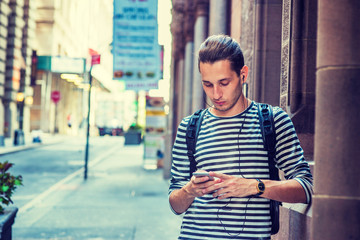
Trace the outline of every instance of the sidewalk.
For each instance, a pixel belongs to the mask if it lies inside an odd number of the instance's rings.
[[[63,141],[67,138],[71,137],[70,136],[55,134],[51,134],[43,133],[41,139],[42,139],[42,143],[33,143],[33,140],[31,136],[25,136],[24,143],[26,144],[22,145],[14,145],[14,139],[12,138],[5,138],[4,142],[4,146],[0,146],[0,155],[2,155],[18,151],[20,151],[36,147],[38,147],[50,144],[54,144],[58,142]]]
[[[99,160],[90,163],[88,179],[84,181],[82,169],[61,181],[48,192],[45,197],[38,197],[19,210],[13,226],[13,240],[41,239],[76,240],[90,239],[95,240],[169,240],[176,239],[180,228],[181,218],[173,214],[169,208],[167,192],[168,188],[168,181],[163,179],[161,170],[146,170],[142,167],[143,145],[127,146],[116,146]]]

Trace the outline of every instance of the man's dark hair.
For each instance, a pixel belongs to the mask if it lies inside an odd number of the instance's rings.
[[[221,60],[226,60],[230,61],[231,65],[231,69],[236,72],[239,77],[241,69],[244,65],[244,59],[242,51],[238,42],[237,42],[232,38],[226,35],[214,35],[207,38],[201,45],[199,49],[198,56],[198,66],[200,70],[200,63],[214,63]]]

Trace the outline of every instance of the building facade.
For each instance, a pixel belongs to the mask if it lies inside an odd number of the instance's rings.
[[[4,138],[15,138],[19,129],[25,136],[29,136],[33,130],[40,130],[45,133],[80,134],[86,120],[88,108],[89,78],[89,60],[90,54],[97,53],[101,55],[101,64],[94,66],[92,70],[92,101],[96,100],[96,91],[110,92],[110,89],[118,89],[112,78],[112,56],[111,51],[113,2],[98,0],[83,0],[79,1],[61,0],[38,0],[34,1],[26,0],[1,0],[0,5],[1,28],[0,37],[0,145],[4,145]],[[95,122],[92,116],[91,122]]]
[[[1,30],[0,37],[0,114],[0,145],[4,145],[4,138],[13,136],[15,130],[20,130],[22,129],[29,130],[29,122],[30,114],[29,103],[33,94],[30,86],[32,54],[35,26],[35,10],[34,1],[24,0],[20,1],[10,0],[5,0],[0,2],[0,26]]]
[[[173,18],[171,29],[173,37],[172,72],[172,89],[171,110],[169,118],[169,140],[174,140],[177,127],[183,117],[190,115],[198,109],[206,107],[197,64],[196,52],[202,42],[209,36],[215,34],[227,34],[237,40],[241,45],[249,72],[245,93],[250,99],[279,106],[285,110],[292,119],[305,154],[314,175],[315,191],[312,206],[300,204],[284,204],[281,208],[281,231],[272,239],[349,239],[360,236],[359,230],[356,226],[360,223],[360,216],[353,211],[360,211],[360,189],[352,183],[359,182],[359,176],[354,172],[359,166],[359,161],[349,156],[359,156],[357,148],[354,144],[360,142],[359,128],[355,122],[359,114],[355,108],[360,101],[359,75],[360,59],[359,49],[355,43],[359,41],[359,24],[353,24],[359,21],[359,14],[354,13],[360,9],[359,1],[352,0],[340,1],[308,0],[173,0]],[[171,157],[171,145],[167,152],[169,161],[165,163],[164,178],[170,177]],[[350,216],[351,222],[345,226],[345,216]],[[345,130],[344,124],[350,124],[352,132]],[[334,116],[337,110],[341,115],[337,121]],[[328,175],[329,171],[334,174],[331,180]],[[333,208],[337,215],[331,214]],[[333,228],[329,229],[329,223]]]

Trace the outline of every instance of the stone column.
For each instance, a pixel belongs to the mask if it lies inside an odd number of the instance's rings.
[[[230,18],[228,11],[230,5],[229,0],[221,0],[223,1],[215,0],[209,0],[209,32],[208,36],[219,34],[224,34],[228,35],[230,30],[228,27],[228,23]],[[206,102],[210,103],[211,101],[210,99],[206,97]]]
[[[187,116],[193,113],[191,111],[192,97],[192,87],[193,67],[194,61],[193,63],[194,49],[194,10],[195,6],[193,0],[186,0],[185,5],[185,20],[184,24],[185,42],[186,42],[185,46],[184,81],[184,93],[183,116]]]
[[[245,63],[249,68],[249,72],[246,87],[249,91],[245,92],[249,98],[254,99],[254,73],[253,69],[255,69],[254,65],[255,37],[255,1],[249,1],[239,0],[234,1],[236,2],[232,1],[231,12],[232,10],[232,15],[231,30],[232,36],[239,40],[241,48],[243,52]],[[234,29],[238,24],[238,29],[234,31]],[[236,18],[236,22],[232,21]]]
[[[315,72],[316,58],[317,0],[292,0],[285,0],[284,3],[281,65],[281,83],[280,106],[290,114],[307,157],[313,159],[314,129],[315,118],[314,114],[315,102]]]
[[[265,102],[274,105],[279,105],[280,76],[281,56],[281,40],[282,0],[265,0],[261,1],[255,1],[255,34],[254,69],[249,70],[254,72],[253,85],[254,100],[261,102]]]
[[[280,96],[280,105],[291,117],[294,125],[306,158],[309,161],[312,172],[313,161],[314,115],[314,106],[315,102],[314,97],[315,80],[316,28],[317,6],[317,0],[283,0],[281,51]],[[283,204],[280,210],[280,221],[281,227],[279,232],[274,239],[310,239],[311,211],[311,206],[300,204]]]
[[[172,154],[172,149],[174,141],[176,136],[177,126],[174,124],[175,120],[174,120],[176,115],[174,114],[175,112],[174,105],[175,107],[174,101],[175,103],[175,76],[174,78],[175,68],[174,59],[175,58],[171,57],[170,74],[170,92],[169,107],[170,105],[167,121],[168,121],[167,125],[167,129],[165,139],[165,151],[164,156],[163,177],[165,179],[169,179],[171,176]]]
[[[0,17],[1,21],[0,22],[0,146],[4,146],[4,131],[5,121],[4,114],[5,108],[4,110],[3,100],[5,91],[5,87],[6,61],[7,40],[8,30],[8,15],[10,14],[11,10],[9,6],[8,7],[9,1],[10,0],[3,0],[0,5]]]
[[[360,239],[360,230],[359,226],[360,220],[360,177],[359,173],[360,163],[359,159],[360,153],[360,128],[359,124],[360,114],[359,108],[360,98],[360,50],[359,46],[360,34],[360,16],[359,12],[360,2],[356,0],[336,0],[330,1],[318,0],[318,23],[316,89],[315,156],[315,194],[313,200],[312,240],[329,239]]]
[[[231,0],[231,14],[231,21],[230,19],[231,25],[230,30],[230,34],[234,39],[240,43],[241,32],[242,28],[242,4],[242,0]]]
[[[183,110],[183,106],[185,97],[184,88],[184,55],[182,52],[182,55],[178,60],[176,64],[176,68],[177,70],[176,75],[176,79],[177,81],[175,87],[176,85],[176,89],[178,98],[177,107],[178,111],[177,120],[177,125],[179,125],[184,116]]]
[[[184,12],[185,4],[184,0],[174,0],[173,3],[172,21],[171,26],[171,30],[173,37],[173,53],[172,57],[174,58],[174,84],[175,89],[174,94],[175,94],[174,99],[174,109],[176,116],[174,116],[175,123],[173,124],[177,127],[180,121],[183,117],[183,105],[184,93],[183,89],[184,75],[184,49],[185,45],[184,32]]]
[[[182,97],[184,92],[182,88],[184,80],[184,26],[184,16],[185,4],[184,0],[173,0],[172,3],[173,4],[172,15],[171,31],[173,39],[172,42],[171,74],[170,84],[171,88],[170,101],[170,111],[168,119],[168,129],[167,134],[165,138],[166,144],[163,173],[164,180],[171,177],[172,153],[172,148],[176,135],[179,122],[183,115],[183,104],[182,106],[183,99]]]
[[[193,41],[188,41],[185,46],[185,56],[184,77],[184,95],[183,112],[183,116],[187,116],[192,114],[192,107],[191,109],[192,103],[193,91],[192,87],[193,69],[194,61],[193,63],[194,57],[194,45]]]
[[[228,0],[220,0],[222,1],[216,0],[210,0],[209,3],[209,35],[222,34],[228,34],[229,30],[227,29],[228,25],[228,15],[227,13],[229,2]]]
[[[315,94],[316,72],[316,49],[317,17],[317,6],[318,0],[304,0],[302,1],[293,1],[292,19],[291,48],[291,68],[289,92],[289,105],[292,116],[292,120],[294,124],[306,156],[307,156],[309,161],[313,160],[315,116]]]
[[[208,21],[209,9],[209,0],[195,0],[195,8],[196,10],[195,15],[194,38],[194,53],[195,51],[194,58],[193,78],[192,105],[192,113],[199,109],[204,108],[205,104],[204,98],[204,94],[201,81],[201,76],[198,69],[198,60],[197,53],[198,49],[203,41],[207,38]]]

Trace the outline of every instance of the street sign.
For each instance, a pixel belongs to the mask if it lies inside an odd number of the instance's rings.
[[[51,93],[51,97],[52,101],[56,104],[60,101],[61,97],[60,91],[54,90],[56,91],[52,91]]]
[[[100,64],[100,55],[92,55],[91,58],[92,56],[92,60],[91,64],[92,66],[98,64]]]

